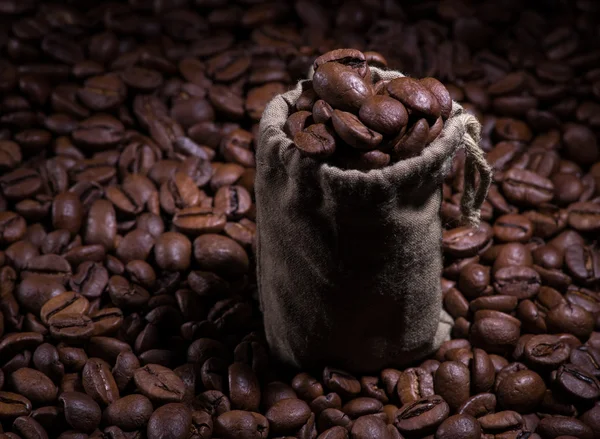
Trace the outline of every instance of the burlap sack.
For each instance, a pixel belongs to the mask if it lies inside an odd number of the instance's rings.
[[[301,81],[294,89],[273,99],[265,109],[260,125],[257,152],[256,200],[258,233],[257,250],[258,286],[266,333],[272,353],[283,361],[297,367],[312,368],[327,365],[355,372],[373,372],[385,367],[406,365],[435,351],[443,341],[448,340],[453,321],[442,308],[440,277],[442,266],[440,205],[442,198],[442,183],[457,150],[463,146],[466,151],[465,189],[461,205],[466,222],[475,225],[479,220],[479,209],[487,193],[492,174],[479,147],[480,123],[455,103],[441,135],[417,157],[401,161],[384,169],[366,172],[341,169],[301,155],[282,129],[292,107],[302,91]],[[371,68],[373,80],[401,77],[402,73]],[[479,187],[475,188],[476,169],[480,175]]]

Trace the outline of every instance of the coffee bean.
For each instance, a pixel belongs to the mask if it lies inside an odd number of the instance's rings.
[[[508,430],[516,430],[522,427],[523,423],[523,419],[521,415],[513,411],[505,410],[507,411],[500,411],[496,413],[486,415],[479,418],[477,418],[484,432],[500,432]]]
[[[407,130],[401,130],[397,137],[392,140],[392,149],[398,159],[405,159],[419,155],[427,143],[430,136],[429,126],[426,120],[423,118],[418,120]]]
[[[384,421],[374,416],[363,416],[356,420],[353,425],[350,432],[350,438],[363,439],[378,437],[386,437],[388,432],[386,424]]]
[[[248,213],[252,207],[252,201],[251,196],[246,189],[241,186],[235,185],[231,186],[222,186],[216,193],[214,199],[214,208],[215,212],[223,212],[229,220],[238,219]]]
[[[190,409],[181,403],[169,403],[157,409],[150,417],[148,421],[147,432],[148,439],[168,438],[173,439],[184,439],[188,437],[192,422],[192,415]]]
[[[153,406],[149,399],[142,395],[127,395],[115,401],[104,410],[103,417],[104,422],[109,425],[115,425],[126,431],[131,431],[140,429],[145,427],[153,411]]]
[[[231,404],[234,409],[253,411],[257,411],[260,403],[261,394],[260,393],[260,386],[257,378],[255,374],[249,366],[245,364],[237,362],[229,366],[228,373],[228,378]]]
[[[266,418],[259,413],[237,410],[233,410],[222,414],[215,420],[214,429],[216,434],[223,438],[232,439],[266,439],[269,434],[269,424]]]
[[[315,71],[321,66],[327,63],[334,63],[346,66],[356,71],[361,77],[365,77],[368,73],[366,54],[354,49],[336,49],[328,52],[316,58],[313,64]]]
[[[394,420],[394,425],[403,435],[412,436],[423,436],[429,434],[433,434],[450,413],[450,409],[448,405],[440,396],[435,395],[408,404],[399,409]]]
[[[308,122],[312,120],[312,113],[308,111],[300,111],[291,114],[287,120],[283,128],[284,131],[290,138],[294,138],[295,135],[301,132],[311,124]],[[320,102],[326,102],[321,100],[320,100]],[[332,117],[330,113],[329,118]],[[315,122],[318,123],[324,123],[322,122]]]
[[[318,426],[318,430],[325,430],[331,428],[335,426],[341,426],[349,430],[352,428],[353,422],[350,417],[340,410],[333,408],[327,408],[320,413],[317,422]]]
[[[57,394],[57,389],[53,382],[44,374],[34,369],[24,367],[13,372],[8,378],[8,382],[15,391],[29,400],[32,404],[37,405],[51,404],[56,400]]]
[[[335,109],[333,112],[332,119],[333,125],[336,132],[346,143],[358,149],[374,149],[382,140],[382,135],[366,127],[360,120],[360,119],[351,113]]]
[[[434,386],[434,382],[432,374],[422,368],[418,367],[416,368],[410,368],[399,374],[397,381],[396,390],[401,403],[406,404],[431,396],[435,395]]]
[[[360,120],[368,127],[376,132],[386,135],[394,135],[398,133],[402,127],[408,123],[408,114],[402,104],[398,101],[387,96],[375,95],[366,100],[360,109],[359,114]]]
[[[319,97],[329,103],[332,107],[345,111],[358,111],[363,103],[372,95],[372,90],[357,71],[342,64],[335,62],[328,62],[319,66],[316,70],[312,82],[314,90]]]
[[[59,314],[49,318],[48,322],[50,334],[56,339],[64,341],[76,342],[85,340],[92,336],[94,329],[94,323],[88,316],[80,314],[65,313],[63,314]]]
[[[457,411],[457,413],[475,417],[479,417],[495,411],[497,401],[496,396],[492,393],[480,393],[468,399]]]
[[[302,399],[306,401],[312,401],[316,398],[323,396],[323,392],[324,393],[322,384],[312,376],[306,373],[300,373],[293,378],[291,383],[292,387],[297,394]]]
[[[126,88],[122,80],[115,76],[104,75],[92,77],[85,81],[84,87],[78,90],[78,97],[89,109],[97,111],[104,111],[114,108],[122,103],[125,98],[126,92]]]
[[[582,422],[574,418],[570,418],[559,416],[550,416],[543,419],[541,419],[538,425],[537,430],[542,437],[558,437],[562,435],[569,435],[584,439],[593,439],[593,434],[592,429]]]
[[[349,436],[348,431],[346,428],[340,426],[336,426],[326,430],[321,434],[319,435],[317,439],[348,439]]]
[[[246,253],[242,247],[234,241],[229,238],[223,236],[212,234],[204,234],[194,240],[194,256],[201,268],[227,276],[237,276],[245,273],[248,269],[248,258]]]
[[[480,227],[476,229],[465,227],[456,228],[448,231],[444,231],[442,245],[444,251],[450,255],[457,257],[465,257],[472,256],[485,246],[492,237],[492,231],[488,224],[483,223]]]
[[[532,172],[521,169],[514,168],[506,172],[502,185],[503,190],[508,200],[514,203],[527,206],[538,206],[543,203],[548,202],[554,197],[554,186],[551,181]]]
[[[568,360],[570,354],[571,348],[557,336],[551,335],[535,335],[526,343],[524,352],[526,361],[534,368],[547,369],[553,369],[557,368]]]
[[[97,402],[102,405],[109,405],[116,401],[119,397],[119,392],[115,381],[112,375],[109,364],[98,358],[90,358],[86,363],[82,371],[82,381],[85,392],[93,398]]]
[[[157,238],[154,247],[154,254],[156,262],[161,269],[171,271],[185,271],[190,265],[192,245],[190,241],[185,235],[174,232],[166,232]]]
[[[149,364],[138,369],[134,373],[133,378],[136,386],[141,393],[150,399],[159,402],[177,402],[182,400],[185,389],[183,383],[180,378],[175,375],[171,369],[155,364]]]
[[[597,399],[600,394],[600,385],[595,377],[580,369],[576,366],[572,364],[567,364],[560,367],[557,372],[556,381],[562,389],[574,398],[578,399],[591,400]]]
[[[101,410],[97,403],[89,396],[84,393],[78,392],[64,392],[59,397],[59,402],[63,410],[65,418],[68,424],[74,429],[90,433],[99,426],[101,419]]]
[[[449,361],[441,364],[434,377],[434,382],[436,394],[440,395],[447,403],[451,409],[455,410],[463,404],[469,397],[469,391],[471,384],[469,369],[464,364],[454,361]]]
[[[40,316],[43,323],[47,325],[50,318],[64,314],[87,314],[89,307],[89,301],[84,297],[74,292],[64,292],[52,298],[46,302],[40,311]]]
[[[482,432],[481,427],[477,420],[471,416],[463,414],[459,414],[450,417],[443,421],[437,430],[435,436],[440,439],[449,439],[457,437],[461,437],[467,439],[480,439]]]
[[[293,139],[294,143],[302,153],[308,156],[319,157],[326,157],[331,155],[334,153],[336,146],[335,140],[329,130],[322,124],[313,124],[303,131],[297,133]]]
[[[443,4],[431,15],[431,8],[350,2],[328,7],[302,0],[292,6],[198,1],[195,6],[134,2],[81,9],[8,1],[0,9],[15,18],[0,44],[10,61],[0,61],[0,322],[0,417],[6,437],[192,437],[268,437],[269,421],[257,413],[230,410],[248,402],[263,414],[286,404],[297,406],[271,420],[273,435],[307,438],[494,437],[592,437],[600,427],[596,411],[600,312],[598,253],[594,240],[598,227],[598,96],[595,43],[581,43],[593,27],[593,8],[586,4],[537,11],[519,4],[506,13]],[[480,228],[458,227],[465,166],[462,152],[454,157],[441,187],[444,265],[442,275],[443,307],[455,320],[451,339],[413,368],[375,370],[367,375],[328,374],[318,379],[302,371],[290,381],[273,381],[283,375],[264,343],[251,270],[257,250],[254,197],[260,118],[269,100],[308,75],[311,64],[316,73],[290,108],[285,133],[302,155],[343,172],[382,170],[424,153],[440,134],[456,100],[482,122],[481,144],[496,179],[482,208]],[[448,418],[427,430],[426,410],[413,412],[425,430],[399,430],[392,424],[408,406],[436,392],[461,416]],[[494,26],[508,23],[502,51],[485,49]],[[385,80],[387,68],[408,72],[416,79]],[[435,388],[456,378],[456,373],[470,385]],[[228,368],[242,367],[230,389]],[[146,380],[139,369],[164,367]],[[327,50],[337,46],[381,51]],[[108,365],[90,375],[91,363]],[[559,15],[562,25],[545,33]],[[389,41],[403,41],[401,51]],[[388,26],[400,19],[406,26]]]
[[[504,294],[517,297],[519,299],[527,299],[533,297],[538,293],[541,283],[540,275],[533,269],[526,266],[508,266],[497,270],[494,275],[494,281],[493,285],[495,290],[498,294]]]
[[[569,214],[568,219],[569,225],[578,231],[585,232],[592,232],[597,231],[600,227],[600,209],[598,209],[597,203],[587,202],[583,202],[579,203],[574,203],[569,206],[568,210]]]
[[[309,406],[304,401],[297,399],[291,398],[281,400],[273,405],[266,413],[265,416],[269,423],[269,428],[272,433],[281,434],[293,433],[300,429],[309,419],[311,412]]]
[[[8,245],[18,241],[25,235],[26,229],[26,224],[24,218],[13,212],[7,211],[5,212],[0,212],[0,242],[3,244]]]
[[[17,169],[5,174],[0,177],[0,189],[2,193],[7,199],[16,200],[22,200],[32,196],[39,192],[42,186],[42,180],[37,172],[31,169]]]
[[[125,351],[118,354],[115,363],[115,365],[112,370],[113,377],[117,385],[119,392],[123,392],[127,387],[133,378],[135,372],[140,366],[139,359],[131,352]]]
[[[532,371],[523,370],[509,375],[501,381],[498,391],[498,402],[503,408],[520,412],[533,412],[542,399],[546,390],[544,382],[538,374]]]
[[[452,110],[452,100],[450,94],[444,85],[436,79],[431,77],[427,77],[419,80],[420,84],[426,87],[431,94],[435,97],[440,106],[441,117],[445,119],[449,118]]]
[[[34,352],[32,359],[36,369],[38,370],[48,377],[54,382],[60,382],[64,376],[65,370],[64,366],[60,360],[59,353],[55,346],[48,343],[44,343],[37,347]]]
[[[323,372],[323,381],[325,386],[331,390],[338,393],[343,397],[350,397],[360,393],[360,382],[355,377],[348,373],[339,369],[325,368]]]

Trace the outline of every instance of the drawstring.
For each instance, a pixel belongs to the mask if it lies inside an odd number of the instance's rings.
[[[492,181],[492,169],[485,159],[483,150],[479,146],[480,139],[481,125],[473,115],[464,112],[455,116],[457,122],[464,125],[465,129],[465,133],[462,140],[466,155],[464,177],[464,188],[461,200],[461,204],[462,222],[466,225],[474,227],[478,227],[480,220],[480,209],[486,197]],[[476,178],[478,172],[480,179],[478,187],[476,187]]]

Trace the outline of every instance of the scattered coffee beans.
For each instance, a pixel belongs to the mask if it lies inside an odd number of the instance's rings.
[[[198,0],[105,2],[96,0],[57,2],[0,0],[0,437],[9,439],[50,438],[97,438],[266,439],[270,437],[337,439],[509,439],[600,438],[600,146],[600,85],[597,2],[435,1],[431,2],[298,0],[289,2]],[[316,71],[284,128],[302,153],[341,167],[365,170],[382,167],[420,153],[439,133],[455,99],[482,121],[482,145],[496,174],[477,229],[458,227],[463,174],[471,171],[459,152],[443,185],[444,308],[456,319],[452,337],[433,357],[404,370],[388,368],[368,376],[353,376],[339,369],[286,372],[269,355],[255,298],[254,148],[258,121],[269,99],[307,76],[310,65]],[[373,83],[368,66],[401,70],[410,77]]]

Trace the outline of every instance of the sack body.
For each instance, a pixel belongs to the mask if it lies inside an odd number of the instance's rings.
[[[478,146],[480,124],[456,103],[439,137],[423,150],[419,156],[397,162],[383,169],[368,171],[344,170],[302,155],[281,129],[302,91],[302,80],[294,89],[273,99],[264,111],[260,125],[257,152],[256,198],[258,234],[257,241],[257,270],[259,294],[267,338],[272,353],[281,360],[296,367],[313,368],[328,365],[359,373],[373,372],[386,367],[402,367],[435,351],[450,335],[453,319],[443,310],[440,279],[442,268],[442,225],[440,215],[443,182],[458,148],[465,147],[467,160],[462,208],[467,222],[477,225],[479,210],[490,183],[489,169]],[[373,80],[398,78],[402,73],[371,68]],[[475,169],[480,171],[479,187],[475,189]]]

